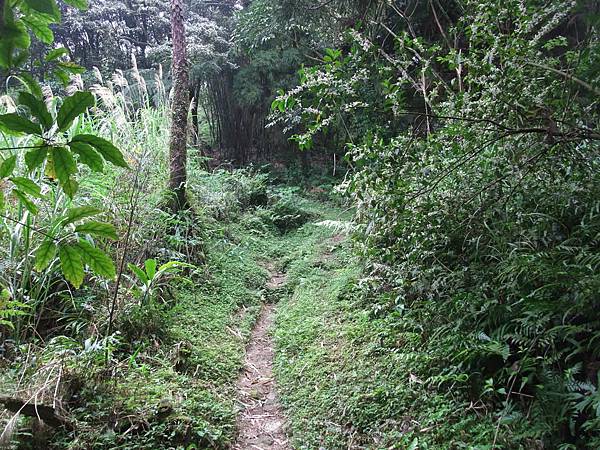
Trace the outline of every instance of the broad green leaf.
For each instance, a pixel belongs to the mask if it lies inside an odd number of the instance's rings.
[[[19,105],[23,105],[28,107],[34,117],[36,117],[42,126],[47,130],[52,127],[53,121],[44,101],[38,99],[31,94],[27,92],[20,92],[18,98]]]
[[[56,21],[60,20],[60,10],[59,10],[55,0],[24,0],[25,4],[30,8],[34,10],[47,15],[52,18]]]
[[[32,180],[28,178],[22,177],[14,177],[10,178],[11,182],[22,192],[36,198],[43,198],[43,195],[41,193],[41,187]]]
[[[25,162],[30,172],[41,166],[44,162],[48,154],[48,147],[44,146],[39,148],[28,151],[24,156]]]
[[[59,248],[59,257],[61,265],[61,270],[65,277],[75,288],[79,288],[83,282],[84,276],[84,269],[82,256],[79,248],[69,244],[61,244]]]
[[[61,186],[66,195],[71,199],[73,199],[77,191],[79,186],[76,180],[72,177],[66,182],[61,184]]]
[[[61,183],[64,184],[68,183],[72,175],[77,172],[76,162],[70,152],[65,147],[55,147],[51,149],[50,154],[53,164],[53,170],[56,176]]]
[[[128,266],[130,270],[134,273],[143,284],[148,284],[149,280],[145,272],[138,267],[130,263],[129,262]]]
[[[104,158],[106,160],[117,166],[127,168],[128,166],[124,159],[123,155],[120,150],[115,147],[112,143],[102,138],[93,135],[85,134],[80,134],[73,137],[72,142],[82,142],[90,145],[96,149]]]
[[[13,155],[2,161],[0,165],[0,179],[6,178],[10,176],[15,168],[16,166],[16,155]]]
[[[56,242],[52,239],[48,238],[42,243],[35,253],[35,268],[37,271],[41,271],[45,270],[55,257],[57,249]]]
[[[153,279],[156,274],[157,265],[157,261],[154,259],[147,259],[145,262],[145,269],[149,279]]]
[[[26,194],[16,189],[15,188],[12,192],[19,200],[22,204],[28,211],[34,215],[38,214],[38,207],[28,198]]]
[[[5,200],[4,193],[1,189],[0,191],[0,212],[2,212],[4,210],[5,206]]]
[[[70,82],[71,79],[70,74],[59,67],[57,67],[52,73],[55,77],[63,86],[67,86]]]
[[[10,113],[8,114],[0,115],[0,125],[7,130],[18,133],[23,133],[41,135],[41,129],[39,125],[34,123],[29,120],[14,113]]]
[[[2,30],[1,29],[0,41],[7,44],[7,46],[12,51],[16,48],[26,49],[30,47],[31,41],[26,25],[20,20],[13,20],[7,18],[7,19]]]
[[[68,210],[65,218],[63,221],[63,225],[67,225],[84,219],[90,217],[100,214],[102,211],[96,208],[89,206],[78,207],[72,208]]]
[[[98,237],[103,237],[115,240],[119,239],[118,238],[115,228],[112,224],[96,221],[91,221],[78,225],[74,230],[79,233],[88,234]]]
[[[70,52],[65,48],[63,47],[59,47],[48,52],[48,53],[45,58],[46,61],[49,62],[53,61],[61,57],[62,56],[66,55]]]
[[[86,109],[94,105],[94,96],[89,92],[77,92],[69,97],[65,98],[61,107],[57,115],[57,123],[60,131],[66,131],[70,127],[72,123],[78,116],[86,111]]]
[[[66,4],[67,4],[76,8],[82,11],[84,11],[88,9],[88,4],[87,0],[64,0]]]
[[[22,19],[25,24],[43,44],[51,44],[54,40],[54,35],[52,31],[49,27],[47,22],[39,17],[31,15]]]
[[[28,88],[30,92],[35,98],[40,99],[44,96],[42,92],[41,87],[38,82],[31,74],[27,73],[22,73],[14,77],[18,79],[24,86]]]
[[[84,261],[94,273],[108,279],[114,279],[116,275],[116,269],[111,259],[101,250],[95,247],[87,241],[82,239],[78,242],[78,246],[81,251],[81,255]]]
[[[87,165],[92,171],[97,172],[103,172],[104,168],[104,160],[96,150],[90,145],[83,142],[70,142],[69,145],[72,151],[78,155],[79,155],[79,161],[83,164]]]

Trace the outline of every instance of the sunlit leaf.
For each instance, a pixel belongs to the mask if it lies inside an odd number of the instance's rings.
[[[103,237],[115,240],[119,239],[118,238],[115,228],[112,224],[96,221],[91,221],[78,225],[75,229],[76,232],[84,234],[89,234],[98,237]]]
[[[42,271],[47,268],[54,258],[56,254],[57,248],[55,241],[49,238],[42,242],[42,243],[35,253],[35,269],[38,271]]]
[[[59,256],[62,272],[65,277],[75,288],[79,288],[83,282],[84,276],[84,267],[81,252],[78,247],[68,244],[61,244],[59,248]]]
[[[108,279],[114,279],[116,275],[116,270],[112,261],[108,256],[108,255],[101,250],[95,247],[87,241],[82,239],[77,244],[81,251],[81,255],[84,261],[94,273]]]
[[[84,11],[88,9],[88,4],[87,0],[64,0],[66,4],[67,4],[74,7],[80,9],[78,10]]]
[[[62,56],[69,54],[69,50],[63,47],[60,47],[49,51],[45,58],[46,61],[49,62],[53,61],[61,57]]]

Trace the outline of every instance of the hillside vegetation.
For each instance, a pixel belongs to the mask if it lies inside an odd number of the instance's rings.
[[[600,5],[594,0],[419,0],[397,1],[337,0],[146,0],[0,0],[0,449],[70,449],[455,450],[600,449]]]

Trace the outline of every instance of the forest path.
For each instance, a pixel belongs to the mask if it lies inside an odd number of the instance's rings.
[[[272,326],[275,306],[269,303],[265,303],[251,336],[246,352],[242,374],[237,384],[239,393],[238,400],[242,408],[237,419],[238,438],[233,448],[237,450],[286,450],[290,448],[285,430],[285,419],[276,394],[273,372],[273,360],[274,354],[273,341],[269,333]],[[286,281],[286,275],[276,271],[271,264],[264,265],[269,274],[269,280],[266,285],[267,290],[275,290],[283,286]]]

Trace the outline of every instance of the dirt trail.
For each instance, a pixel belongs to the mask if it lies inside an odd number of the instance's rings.
[[[277,398],[272,370],[273,360],[273,343],[269,333],[273,321],[274,305],[270,304],[265,304],[251,336],[250,342],[247,348],[243,372],[237,384],[239,392],[238,400],[242,409],[238,416],[237,425],[239,433],[234,450],[290,450],[285,430],[285,419],[280,405]],[[283,286],[286,280],[285,275],[275,271],[271,266],[267,266],[270,278],[266,288],[273,290]]]

